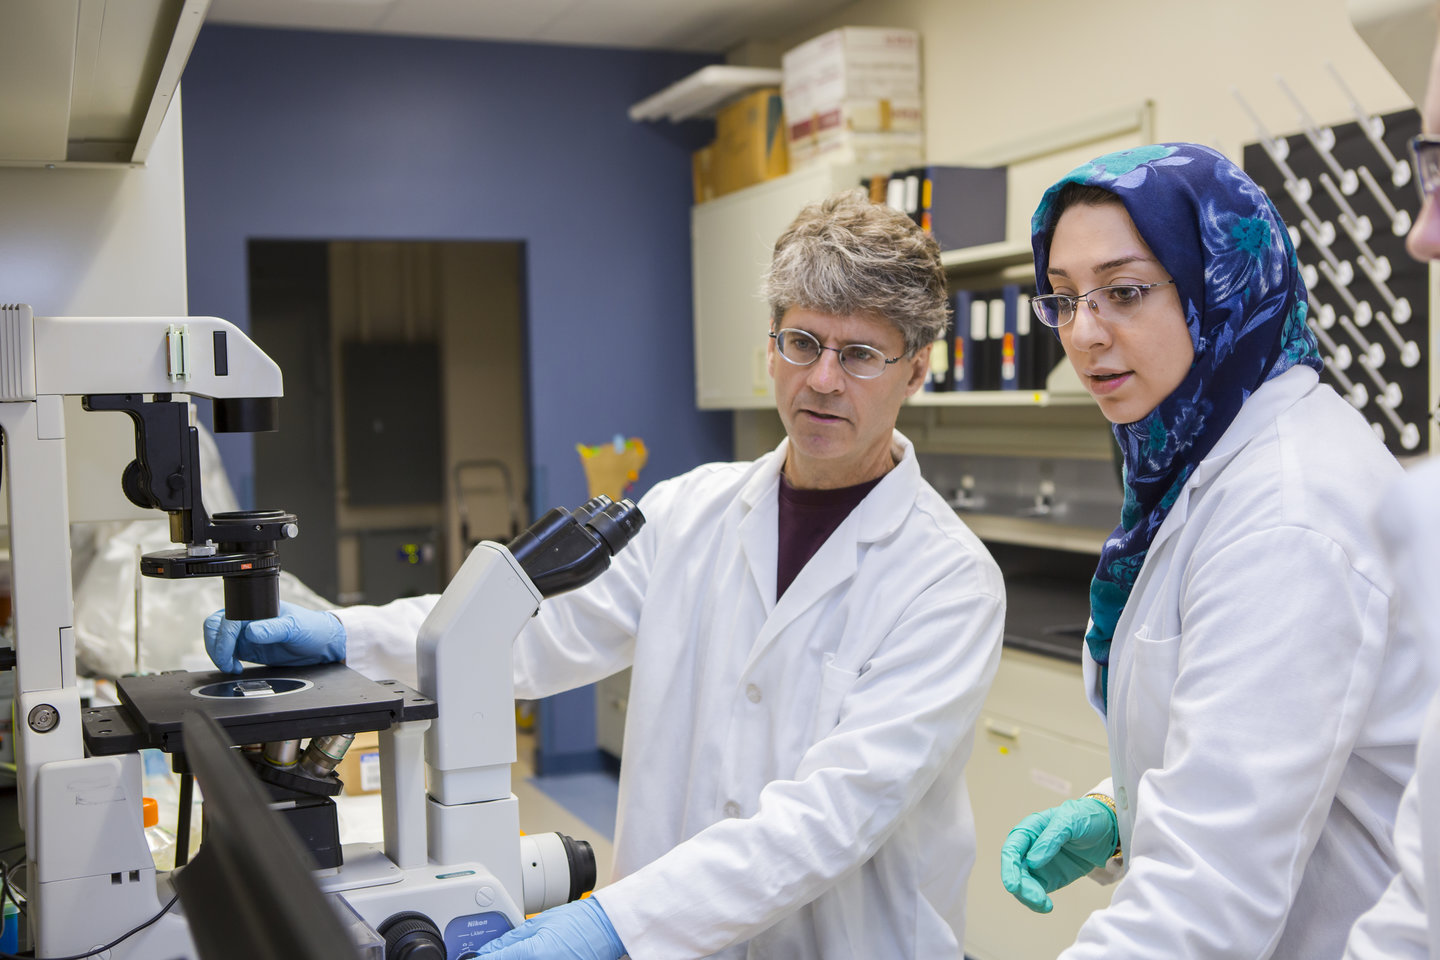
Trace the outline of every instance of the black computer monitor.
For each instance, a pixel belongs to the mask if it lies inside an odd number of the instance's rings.
[[[214,719],[197,711],[187,711],[182,722],[183,750],[204,794],[205,842],[195,858],[175,874],[175,884],[201,960],[359,960],[359,955],[335,911],[315,882],[309,857],[287,823],[270,808],[267,796]]]

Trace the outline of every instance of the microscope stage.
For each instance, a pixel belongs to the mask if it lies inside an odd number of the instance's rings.
[[[436,702],[395,681],[372,681],[340,663],[315,666],[249,668],[242,674],[176,671],[154,675],[121,678],[117,684],[122,703],[114,707],[91,708],[84,711],[84,739],[90,755],[109,755],[153,747],[170,753],[183,752],[180,723],[186,710],[197,710],[215,719],[235,744],[383,730],[398,722],[434,718],[438,712]]]

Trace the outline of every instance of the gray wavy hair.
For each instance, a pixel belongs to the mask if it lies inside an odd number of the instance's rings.
[[[860,315],[888,320],[903,334],[907,355],[943,336],[950,325],[946,281],[937,243],[907,216],[871,200],[859,189],[835,194],[807,205],[776,241],[772,261],[763,283],[763,295],[769,302],[774,330],[790,307],[798,307],[833,316]]]

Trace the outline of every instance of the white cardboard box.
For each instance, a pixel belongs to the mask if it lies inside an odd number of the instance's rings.
[[[866,27],[843,27],[820,35],[786,52],[782,57],[782,93],[787,114],[793,122],[800,117],[825,111],[851,100],[918,100],[921,94],[919,36],[914,30]]]
[[[842,164],[858,166],[862,175],[878,174],[918,166],[923,163],[923,135],[919,133],[870,133],[836,130],[828,134],[799,141],[792,141],[790,145],[790,167],[794,171],[822,164]]]

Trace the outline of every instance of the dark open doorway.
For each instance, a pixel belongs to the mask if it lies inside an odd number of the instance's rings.
[[[255,435],[255,502],[283,505],[300,517],[302,535],[286,548],[286,567],[317,592],[338,603],[381,603],[399,596],[439,591],[458,568],[470,543],[486,538],[504,540],[525,517],[529,475],[523,243],[504,242],[253,240],[249,243],[251,337],[280,365],[286,378],[280,432]]]

